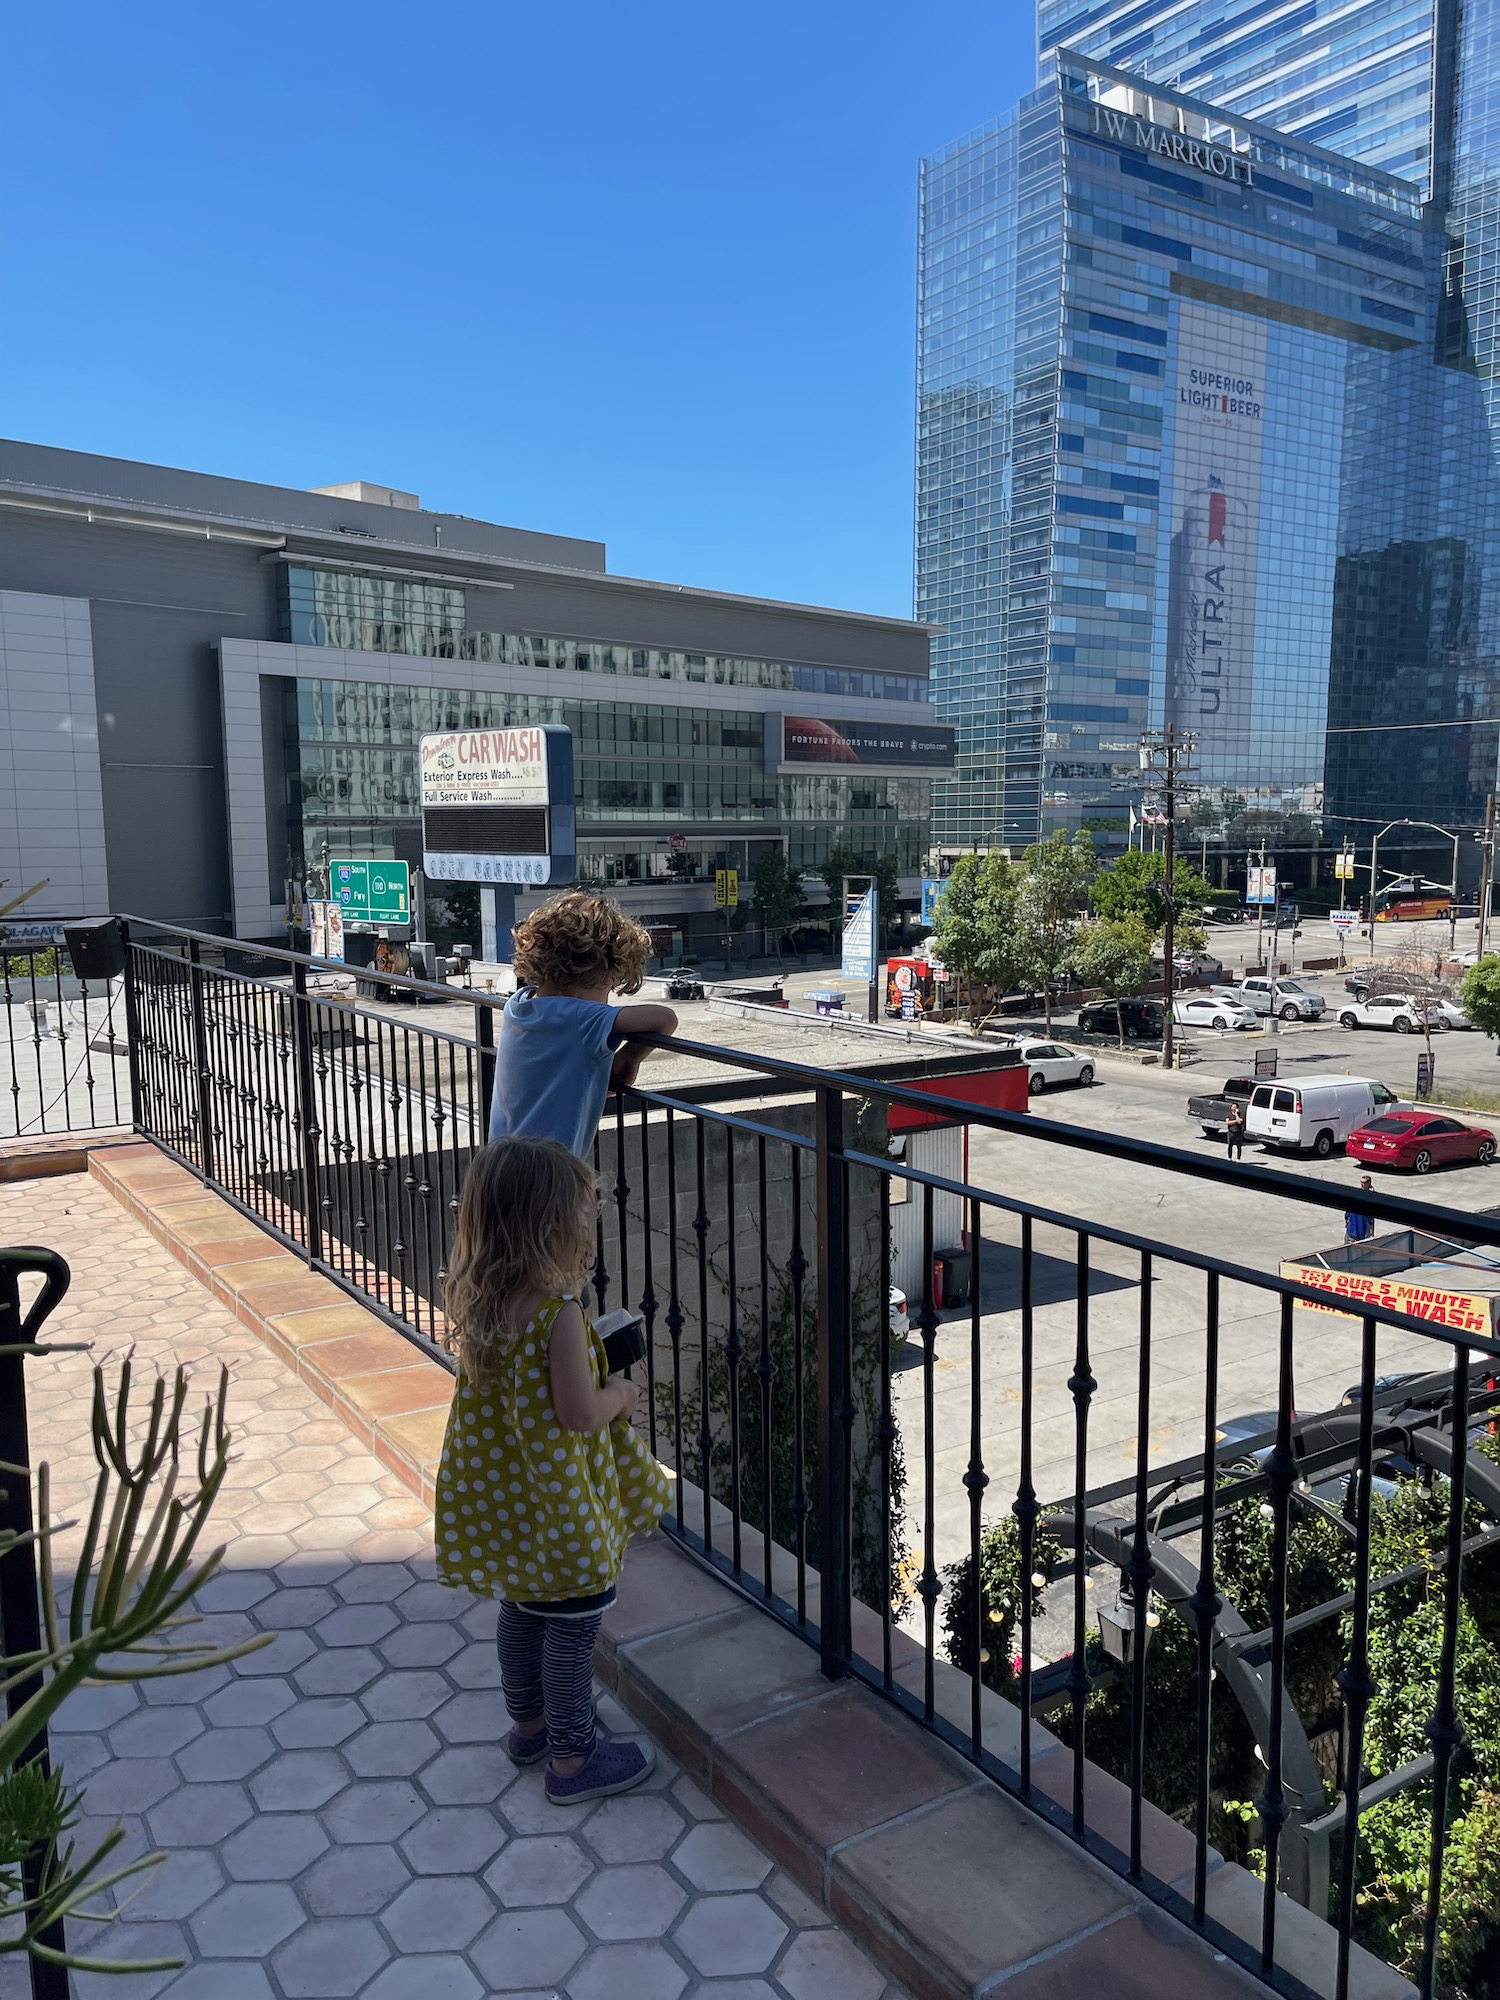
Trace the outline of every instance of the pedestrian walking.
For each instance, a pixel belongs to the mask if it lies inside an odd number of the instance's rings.
[[[1227,1157],[1232,1160],[1242,1157],[1246,1125],[1244,1106],[1236,1100],[1229,1104],[1226,1120]]]
[[[1373,1236],[1376,1226],[1373,1217],[1359,1209],[1350,1209],[1344,1216],[1346,1242],[1361,1242]],[[1366,1174],[1361,1176],[1359,1186],[1360,1192],[1373,1192],[1372,1178]]]
[[[605,1347],[579,1301],[592,1260],[598,1201],[594,1170],[559,1140],[515,1138],[492,1143],[475,1154],[464,1183],[443,1302],[458,1374],[436,1484],[434,1531],[438,1579],[498,1599],[497,1639],[503,1695],[512,1723],[503,1748],[517,1767],[548,1761],[543,1783],[549,1802],[572,1805],[626,1791],[643,1781],[655,1761],[650,1743],[598,1737],[592,1689],[593,1647],[632,1533],[657,1529],[670,1497],[666,1475],[632,1425],[640,1390],[626,1375],[609,1375]]]

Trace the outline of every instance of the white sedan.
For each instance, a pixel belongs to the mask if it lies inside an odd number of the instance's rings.
[[[1042,1040],[1029,1040],[1014,1044],[1029,1069],[1029,1092],[1034,1095],[1055,1084],[1074,1082],[1087,1086],[1094,1082],[1096,1065],[1088,1057],[1058,1043]]]
[[[1206,996],[1191,996],[1173,1000],[1174,1020],[1181,1025],[1205,1027],[1222,1031],[1232,1029],[1252,1029],[1259,1026],[1259,1016],[1239,999],[1229,999],[1211,994]]]
[[[1438,997],[1429,1002],[1429,1006],[1439,1014],[1447,1028],[1461,1030],[1472,1029],[1473,1024],[1469,1016],[1457,1002],[1445,997]]]

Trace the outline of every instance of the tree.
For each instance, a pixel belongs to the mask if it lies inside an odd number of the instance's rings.
[[[1073,967],[1085,985],[1097,989],[1115,1002],[1120,1046],[1124,1044],[1123,1021],[1118,1001],[1139,992],[1151,974],[1152,931],[1144,918],[1133,912],[1117,917],[1103,918],[1083,928],[1073,953]]]
[[[1097,914],[1110,920],[1135,915],[1146,924],[1154,940],[1161,938],[1167,922],[1166,855],[1132,849],[1098,872],[1092,885],[1092,900]],[[1208,937],[1197,914],[1201,907],[1214,901],[1217,893],[1192,867],[1174,859],[1173,894],[1177,914],[1174,929],[1174,948],[1178,951],[1202,951]]]
[[[1024,966],[1017,915],[1019,872],[1001,853],[991,853],[985,857],[963,856],[955,864],[939,907],[932,942],[943,965],[966,982],[970,990],[970,1024],[977,1032],[984,1012],[985,989],[991,989],[997,997],[1013,989],[1023,976]]]
[[[1052,983],[1067,969],[1077,937],[1082,913],[1097,866],[1092,840],[1086,830],[1071,838],[1060,830],[1045,841],[1027,849],[1023,856],[1016,915],[1020,950],[1027,967],[1026,981],[1036,984],[1043,993],[1046,1033],[1051,1034]]]
[[[792,869],[780,844],[765,847],[751,870],[755,909],[766,935],[766,949],[779,952],[780,934],[792,924],[801,909],[803,898],[800,876]]]
[[[1500,955],[1491,953],[1482,958],[1464,974],[1460,990],[1460,1000],[1465,1012],[1481,1032],[1500,1038]]]

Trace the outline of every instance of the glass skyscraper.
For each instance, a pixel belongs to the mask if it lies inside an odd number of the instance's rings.
[[[1101,5],[1042,0],[1040,86],[1007,115],[922,163],[919,322],[917,612],[945,629],[935,648],[934,699],[958,731],[958,774],[934,799],[938,845],[1019,847],[1057,827],[1092,826],[1107,846],[1124,840],[1142,730],[1172,720],[1198,736],[1201,795],[1194,808],[1193,841],[1238,850],[1259,834],[1314,851],[1402,814],[1456,826],[1479,820],[1495,774],[1500,562],[1491,401],[1500,283],[1500,124],[1483,17],[1466,15],[1459,62],[1435,65],[1456,91],[1433,90],[1434,48],[1452,47],[1454,16],[1403,0],[1355,6]]]

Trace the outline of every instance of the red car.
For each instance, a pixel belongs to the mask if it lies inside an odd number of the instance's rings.
[[[1439,1164],[1474,1162],[1487,1166],[1496,1156],[1495,1134],[1486,1129],[1467,1126],[1455,1119],[1419,1109],[1391,1109],[1356,1129],[1346,1140],[1346,1155],[1370,1165],[1408,1168],[1423,1175]]]

